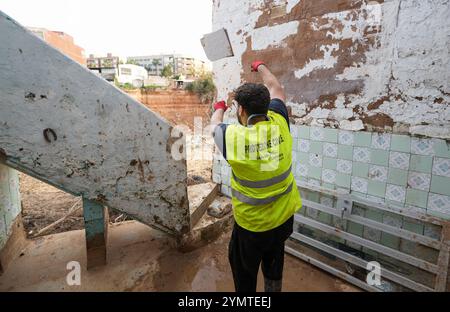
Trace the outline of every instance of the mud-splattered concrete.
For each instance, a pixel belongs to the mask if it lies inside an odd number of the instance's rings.
[[[112,226],[109,231],[108,252],[108,265],[89,271],[85,271],[84,231],[74,231],[52,235],[30,241],[27,246],[0,278],[0,291],[233,291],[234,287],[227,257],[228,245],[230,234],[229,229],[215,241],[203,247],[187,253],[178,251],[173,240],[167,236],[142,224],[132,221]],[[286,255],[284,291],[359,291],[356,288],[296,258]],[[81,265],[81,286],[67,286],[66,277],[69,272],[65,267],[69,261],[79,261]],[[260,274],[258,290],[263,291],[263,280]]]
[[[166,120],[103,79],[98,77],[87,69],[51,47],[0,11],[0,41],[5,42],[0,48],[0,148],[5,156],[7,165],[38,178],[70,193],[124,212],[143,223],[152,224],[171,233],[187,233],[190,225],[187,195],[187,174],[186,161],[175,148],[184,143],[184,138],[172,136],[173,126]]]

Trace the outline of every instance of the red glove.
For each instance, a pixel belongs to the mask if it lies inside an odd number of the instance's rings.
[[[216,102],[213,107],[215,111],[219,109],[223,109],[225,113],[225,111],[228,109],[228,106],[227,106],[225,101],[219,101],[221,102]]]
[[[251,65],[251,71],[254,72],[258,72],[258,68],[260,65],[264,65],[266,64],[262,61],[254,61]]]

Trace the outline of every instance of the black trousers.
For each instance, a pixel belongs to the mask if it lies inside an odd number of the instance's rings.
[[[284,260],[284,252],[285,242],[293,232],[293,224],[294,218],[292,217],[277,228],[264,232],[251,232],[241,227],[235,222],[229,246],[229,258],[235,286],[236,292],[256,292],[257,278],[260,265],[261,265],[263,274],[266,279],[275,280],[282,280]]]

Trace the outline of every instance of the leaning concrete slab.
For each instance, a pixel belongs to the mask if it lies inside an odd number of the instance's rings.
[[[161,117],[97,76],[51,47],[0,11],[0,125],[0,157],[4,158],[7,165],[83,198],[125,212],[141,222],[155,226],[170,233],[179,234],[189,231],[190,221],[186,182],[187,173],[185,160],[174,159],[171,155],[172,148],[178,152],[183,141],[171,136],[172,127]]]

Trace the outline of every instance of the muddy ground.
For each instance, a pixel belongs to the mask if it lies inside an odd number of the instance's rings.
[[[0,277],[0,291],[234,291],[232,275],[228,259],[228,244],[231,232],[228,227],[215,241],[188,252],[181,252],[171,237],[140,223],[129,221],[110,226],[108,232],[107,265],[86,271],[85,237],[83,231],[74,231],[41,237],[33,240],[28,240],[21,254]],[[359,291],[355,287],[305,262],[286,254],[284,269],[283,291]],[[66,279],[68,272],[66,264],[71,261],[79,261],[81,269],[81,286],[68,286]],[[258,278],[258,290],[263,291],[263,279],[261,271]]]

